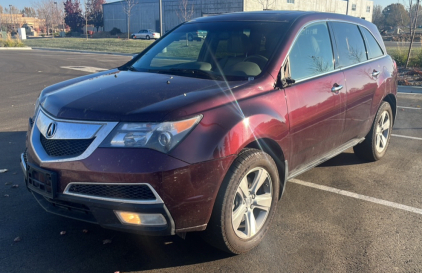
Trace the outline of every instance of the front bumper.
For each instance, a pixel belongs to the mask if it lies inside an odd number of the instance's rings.
[[[129,200],[121,200],[110,198],[98,198],[94,196],[83,196],[83,197],[55,192],[47,193],[41,189],[43,186],[34,187],[35,182],[31,182],[31,176],[29,170],[32,164],[28,164],[25,152],[21,156],[21,166],[25,176],[25,182],[29,191],[30,191],[38,203],[48,212],[58,215],[99,225],[105,228],[121,231],[147,235],[175,235],[175,224],[167,208],[161,199],[153,202],[142,203],[138,202],[132,202]],[[118,218],[115,213],[116,210],[146,214],[159,214],[163,215],[166,221],[165,225],[152,226],[152,225],[145,226],[139,225],[123,224]]]

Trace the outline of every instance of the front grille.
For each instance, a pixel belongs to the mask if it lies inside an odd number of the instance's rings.
[[[74,194],[87,195],[95,197],[112,198],[118,199],[141,200],[155,200],[156,198],[154,194],[150,188],[146,185],[108,185],[100,184],[102,185],[86,184],[73,184],[69,187],[68,192]]]
[[[82,154],[89,146],[93,142],[94,138],[88,139],[49,139],[45,138],[41,133],[40,135],[40,140],[43,147],[46,152],[49,156],[57,157],[64,156],[78,156]]]

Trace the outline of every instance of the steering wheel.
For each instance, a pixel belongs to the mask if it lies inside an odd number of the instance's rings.
[[[242,61],[245,62],[252,62],[257,64],[260,67],[261,71],[263,67],[264,67],[268,60],[269,59],[261,55],[255,54],[257,55],[252,55],[247,57]]]

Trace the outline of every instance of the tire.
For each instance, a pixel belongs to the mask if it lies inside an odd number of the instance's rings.
[[[393,123],[393,116],[391,107],[388,102],[383,102],[379,108],[374,120],[372,127],[368,134],[363,142],[353,147],[355,154],[360,158],[364,160],[373,162],[381,159],[385,154],[387,150],[390,140]]]
[[[227,252],[234,254],[240,254],[249,251],[258,245],[263,239],[275,214],[280,188],[280,184],[279,177],[276,165],[271,157],[267,154],[260,150],[254,149],[244,149],[235,160],[229,169],[224,179],[217,196],[211,217],[206,229],[202,234],[203,239],[213,246]],[[265,179],[259,179],[259,177],[265,177]],[[261,208],[256,206],[260,204]]]
[[[146,37],[146,40],[150,40],[150,36],[148,34]]]

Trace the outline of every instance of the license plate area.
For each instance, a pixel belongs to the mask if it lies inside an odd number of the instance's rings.
[[[38,193],[42,195],[50,198],[54,198],[57,191],[57,176],[56,172],[46,170],[28,163],[27,168],[27,186],[30,190]]]

